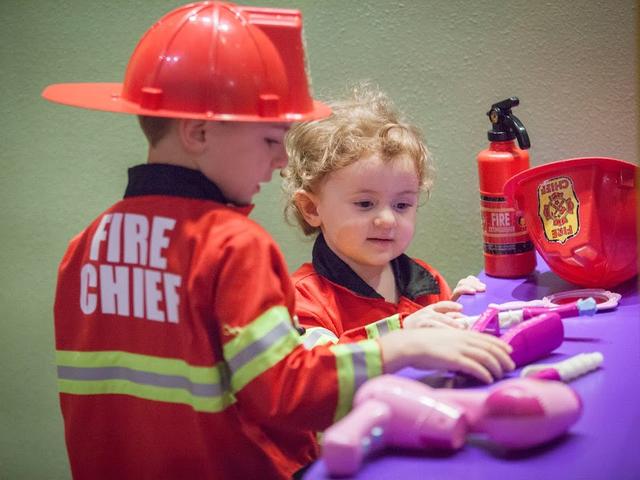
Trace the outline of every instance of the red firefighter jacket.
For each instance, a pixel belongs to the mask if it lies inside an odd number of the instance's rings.
[[[55,329],[60,399],[72,472],[75,479],[213,479],[286,478],[318,455],[308,431],[324,429],[349,410],[354,390],[370,376],[381,373],[379,345],[373,339],[354,344],[306,349],[291,322],[295,296],[281,252],[266,231],[246,217],[247,211],[227,205],[218,188],[197,171],[168,165],[143,165],[131,168],[125,198],[108,209],[71,242],[60,266],[55,304]]]
[[[306,329],[304,343],[310,347],[329,342],[349,342],[366,338],[374,338],[388,331],[401,328],[403,318],[423,307],[442,300],[451,300],[451,290],[443,277],[433,268],[420,260],[401,255],[390,262],[401,297],[396,305],[388,302],[366,283],[328,247],[321,233],[314,243],[312,263],[303,264],[292,276],[296,292],[296,312],[300,325]]]

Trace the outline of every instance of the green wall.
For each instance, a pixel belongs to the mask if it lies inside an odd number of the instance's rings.
[[[365,0],[265,1],[249,3],[302,9],[315,95],[326,99],[343,92],[348,81],[367,79],[377,82],[424,131],[440,172],[431,201],[420,211],[419,230],[410,252],[431,262],[454,284],[459,278],[482,269],[480,225],[475,154],[486,146],[487,110],[492,102],[517,94],[522,99],[517,114],[530,131],[532,164],[585,155],[610,156],[637,162],[637,5],[633,0],[540,2],[495,0]],[[57,264],[69,239],[124,191],[126,168],[144,160],[145,145],[133,117],[74,109],[48,103],[38,98],[43,87],[50,83],[80,81],[120,81],[130,53],[141,34],[160,16],[178,4],[163,0],[62,1],[4,0],[0,3],[1,94],[0,169],[1,220],[0,239],[0,478],[65,478],[69,477],[56,392],[52,320],[52,304]],[[254,215],[284,247],[291,269],[309,258],[310,244],[283,222],[277,180],[260,194]]]

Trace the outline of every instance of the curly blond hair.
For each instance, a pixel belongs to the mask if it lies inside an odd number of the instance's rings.
[[[286,145],[289,161],[288,165],[281,173],[285,198],[285,219],[290,223],[297,222],[305,235],[314,235],[319,229],[308,224],[295,203],[296,192],[301,190],[315,193],[329,174],[352,164],[364,156],[376,152],[388,163],[403,153],[407,155],[414,161],[421,191],[428,195],[433,183],[435,171],[421,132],[417,127],[406,122],[385,93],[366,82],[353,88],[349,99],[330,103],[334,113],[327,118],[295,125],[287,134]]]

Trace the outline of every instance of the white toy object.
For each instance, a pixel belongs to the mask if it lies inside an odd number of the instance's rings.
[[[544,379],[558,380],[567,382],[598,368],[603,362],[604,358],[601,352],[594,352],[579,354],[557,363],[549,364],[542,364],[530,365],[524,368],[521,372],[521,377],[532,377]]]

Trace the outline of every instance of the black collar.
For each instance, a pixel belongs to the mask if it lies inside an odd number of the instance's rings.
[[[141,164],[128,169],[128,184],[124,196],[125,198],[130,197],[150,195],[165,195],[210,200],[224,204],[229,204],[219,188],[199,171],[179,166],[164,164]]]
[[[363,280],[329,248],[322,234],[319,234],[314,244],[312,254],[312,262],[316,272],[330,281],[346,288],[361,296],[372,298],[384,298]],[[428,271],[404,254],[392,260],[391,264],[397,288],[401,296],[414,300],[421,295],[430,294],[440,294],[440,289],[437,279]]]

